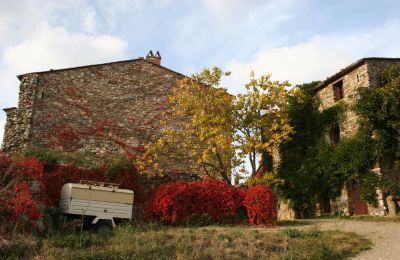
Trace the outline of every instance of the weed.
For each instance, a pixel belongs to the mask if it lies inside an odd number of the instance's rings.
[[[299,229],[291,228],[287,228],[283,230],[282,233],[291,238],[300,238],[304,236],[303,232],[298,230]]]

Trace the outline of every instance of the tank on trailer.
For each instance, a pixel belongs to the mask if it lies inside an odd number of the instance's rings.
[[[63,214],[68,215],[90,216],[94,217],[92,224],[96,224],[100,220],[104,221],[109,221],[114,228],[115,224],[114,219],[131,219],[134,199],[134,193],[132,190],[120,189],[117,184],[111,183],[84,181],[79,182],[81,183],[67,183],[62,188],[60,198],[60,209]]]

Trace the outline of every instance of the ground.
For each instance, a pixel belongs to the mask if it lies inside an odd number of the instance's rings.
[[[313,226],[317,226],[320,230],[338,230],[346,232],[353,232],[371,240],[373,245],[371,250],[365,251],[356,257],[355,259],[369,259],[374,260],[383,259],[387,260],[392,259],[400,259],[400,221],[377,221],[355,220],[329,219],[324,219],[322,220],[308,220]]]
[[[174,227],[155,224],[126,225],[120,227],[111,235],[85,233],[81,236],[79,232],[52,233],[41,239],[37,239],[36,247],[30,237],[23,237],[27,244],[10,247],[13,243],[9,240],[8,247],[0,248],[0,254],[10,259],[22,258],[49,259],[156,259],[321,259],[347,259],[353,257],[357,259],[399,259],[400,251],[400,219],[392,221],[384,218],[372,219],[349,219],[334,218],[330,219],[316,219],[281,222],[275,227],[264,227],[244,225],[215,225],[199,227],[191,226],[182,226]]]

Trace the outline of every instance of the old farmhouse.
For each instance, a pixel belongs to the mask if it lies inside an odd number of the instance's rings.
[[[383,70],[393,66],[400,67],[400,58],[363,58],[348,66],[319,84],[315,89],[321,100],[321,105],[320,109],[325,109],[342,100],[351,105],[359,99],[358,89],[376,85],[378,74]],[[378,189],[378,207],[371,206],[361,200],[359,194],[360,188],[356,186],[347,186],[342,188],[341,196],[336,200],[321,206],[322,213],[338,213],[348,215],[384,215],[384,198]],[[328,134],[329,142],[334,143],[339,142],[341,138],[350,137],[357,132],[357,117],[352,110],[347,111],[344,121],[332,128]],[[373,170],[379,174],[388,174],[393,170],[389,163],[382,162]]]
[[[99,161],[107,157],[126,153],[128,149],[140,147],[153,140],[160,132],[161,127],[158,123],[160,114],[173,87],[185,76],[162,66],[160,53],[150,53],[144,58],[78,67],[37,72],[19,75],[20,89],[18,107],[6,108],[7,118],[2,148],[6,153],[15,153],[30,147],[35,147],[83,153],[88,160]],[[382,58],[364,58],[352,64],[320,83],[315,89],[321,100],[321,110],[328,108],[341,100],[350,104],[358,101],[358,89],[374,85],[381,70],[393,65],[400,67],[400,59]],[[383,215],[383,195],[378,190],[379,202],[378,208],[367,204],[360,199],[358,186],[347,186],[342,189],[342,195],[336,200],[327,202],[320,207],[322,213],[338,212],[349,215]],[[348,111],[345,120],[330,130],[329,136],[330,142],[339,142],[340,138],[352,136],[357,128],[357,117],[352,111]],[[392,171],[386,165],[380,164],[374,169],[379,175]],[[189,171],[190,165],[180,165],[183,171]]]
[[[2,147],[6,153],[15,153],[27,148],[33,147],[59,150],[69,152],[78,152],[83,153],[87,160],[99,162],[104,158],[115,156],[129,152],[146,144],[160,132],[159,120],[171,89],[176,85],[178,80],[186,76],[161,66],[161,54],[151,52],[144,58],[78,67],[30,73],[18,76],[20,82],[20,89],[18,107],[6,108],[7,119]]]

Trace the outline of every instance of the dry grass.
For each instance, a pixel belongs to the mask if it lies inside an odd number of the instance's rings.
[[[118,228],[109,236],[85,233],[81,241],[78,233],[54,234],[41,241],[41,248],[32,251],[30,257],[40,259],[341,259],[353,256],[370,247],[370,242],[353,233],[346,233],[338,231],[331,231],[323,232],[316,230],[303,231],[291,228],[282,230],[265,228],[233,227],[166,227],[155,225],[134,226],[126,225]],[[25,256],[14,251],[13,254],[8,254],[9,258],[14,259]]]
[[[399,222],[400,220],[400,215],[395,217],[383,216],[372,216],[366,215],[368,216],[326,216],[316,218],[318,219],[331,219],[350,220],[364,221],[383,222]]]

